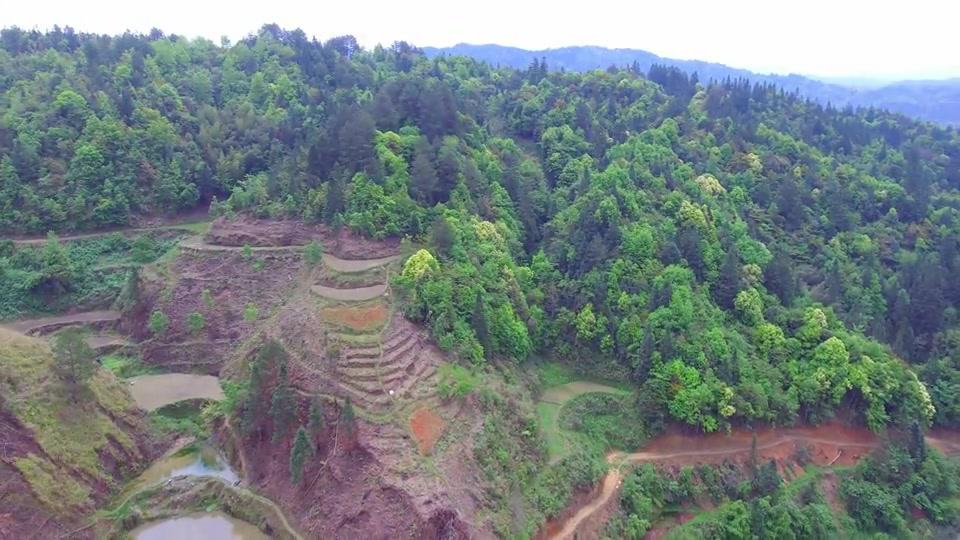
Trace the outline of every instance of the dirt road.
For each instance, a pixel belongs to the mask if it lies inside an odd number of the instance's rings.
[[[58,236],[59,241],[64,242],[97,238],[119,233],[125,235],[136,235],[161,230],[175,230],[179,229],[190,230],[201,224],[209,223],[209,218],[205,210],[201,213],[188,214],[177,219],[171,219],[154,225],[139,227],[117,228],[85,233],[70,234]],[[46,235],[41,236],[10,238],[16,246],[42,245],[46,240]]]
[[[77,313],[73,314],[25,320],[13,321],[0,325],[8,329],[24,334],[31,335],[48,333],[63,327],[75,324],[99,324],[114,323],[120,320],[120,313],[116,311],[104,310]]]
[[[342,259],[332,255],[324,253],[323,258],[324,265],[338,272],[345,273],[354,273],[361,272],[385,265],[400,258],[399,255],[385,257],[373,259]]]
[[[345,289],[329,287],[321,285],[315,285],[310,288],[314,293],[320,296],[331,300],[356,302],[374,299],[383,296],[387,289],[387,284],[380,284],[367,287],[362,287]]]
[[[723,434],[700,435],[675,431],[656,438],[642,451],[633,453],[614,452],[608,455],[607,460],[611,467],[601,484],[601,488],[594,498],[561,524],[548,524],[549,538],[559,540],[572,538],[580,526],[609,503],[620,487],[622,479],[621,466],[650,462],[668,462],[672,465],[680,465],[713,462],[738,455],[748,455],[751,449],[754,432],[738,430],[729,435]],[[824,426],[757,430],[757,449],[762,455],[769,451],[778,455],[793,451],[797,444],[811,445],[821,451],[822,460],[831,456],[823,465],[835,464],[842,455],[845,459],[840,463],[855,461],[857,457],[879,446],[880,440],[866,429],[830,424]],[[935,432],[927,440],[928,444],[948,452],[960,451],[960,435]]]

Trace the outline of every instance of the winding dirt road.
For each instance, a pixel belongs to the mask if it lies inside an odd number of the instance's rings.
[[[576,513],[561,523],[547,523],[547,538],[558,540],[571,539],[584,522],[606,507],[610,500],[618,491],[622,481],[621,466],[650,462],[676,462],[671,464],[689,464],[715,462],[737,455],[748,455],[751,449],[754,432],[738,430],[729,435],[723,434],[700,435],[678,432],[669,433],[653,439],[644,451],[630,453],[616,452],[608,455],[607,460],[611,467],[601,482],[600,490],[590,502],[578,509]],[[778,449],[782,446],[791,453],[797,444],[813,445],[828,449],[836,454],[823,465],[834,465],[841,456],[854,461],[859,456],[879,446],[879,439],[866,429],[830,424],[824,426],[757,430],[757,450],[761,452]],[[960,435],[949,433],[935,433],[926,439],[929,445],[949,453],[960,451]]]
[[[73,314],[25,320],[13,321],[0,325],[1,326],[19,333],[30,335],[49,333],[65,326],[76,324],[110,324],[119,321],[120,313],[116,311],[104,310],[77,313]]]

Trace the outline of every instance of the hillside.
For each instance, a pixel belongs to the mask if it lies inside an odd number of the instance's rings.
[[[886,84],[876,88],[861,88],[826,82],[810,77],[794,74],[785,75],[757,73],[712,62],[666,58],[641,49],[611,49],[594,46],[575,46],[541,50],[530,50],[497,45],[476,45],[461,43],[448,48],[424,47],[426,56],[451,55],[468,56],[491,64],[525,70],[533,63],[545,59],[550,69],[582,72],[614,66],[621,68],[634,66],[643,73],[655,65],[675,67],[706,82],[743,78],[755,83],[771,84],[821,103],[835,106],[874,107],[906,115],[913,118],[949,125],[960,125],[960,83],[957,79],[938,81],[906,81]]]
[[[617,449],[635,457],[677,431],[695,440],[738,434],[738,456],[749,433],[786,427],[809,438],[837,424],[877,438],[847,461],[825,452],[762,464],[739,463],[736,474],[705,458],[696,472],[662,470],[656,480],[628,461],[635,488],[619,512],[639,537],[697,486],[714,492],[691,512],[716,509],[730,536],[778,536],[772,526],[820,522],[821,494],[847,533],[902,535],[951,530],[960,520],[953,463],[925,443],[924,433],[960,428],[960,268],[960,137],[954,130],[879,110],[841,110],[745,79],[707,82],[670,67],[560,72],[538,63],[516,70],[460,56],[429,58],[405,43],[363,51],[349,35],[323,42],[271,25],[231,46],[153,33],[147,36],[4,31],[0,64],[0,231],[19,240],[0,243],[0,317],[23,320],[81,310],[92,320],[116,322],[134,357],[112,365],[218,378],[224,400],[180,423],[219,446],[250,490],[289,513],[291,525],[309,536],[384,536],[393,529],[414,537],[534,537],[550,519],[567,516],[610,471],[604,455]],[[801,498],[787,498],[790,482],[856,458]],[[170,231],[163,222],[208,208],[213,224]],[[148,238],[87,232],[147,227],[160,223]],[[644,500],[659,482],[663,497]]]
[[[53,372],[53,356],[49,345],[38,339],[28,337],[0,328],[0,431],[2,438],[0,461],[0,538],[51,538],[66,534],[84,524],[83,518],[88,517],[114,493],[118,483],[145,466],[156,452],[146,429],[143,415],[136,408],[126,391],[108,371],[99,369],[89,383],[89,392],[77,397]]]

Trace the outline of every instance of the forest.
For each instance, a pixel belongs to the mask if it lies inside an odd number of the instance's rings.
[[[236,44],[162,34],[103,36],[58,29],[45,33],[9,28],[0,32],[0,226],[3,238],[130,226],[149,216],[168,216],[208,206],[213,215],[249,214],[322,223],[377,238],[405,236],[425,246],[391,283],[403,296],[406,316],[427,326],[439,345],[471,367],[501,362],[523,365],[547,356],[637,387],[632,411],[652,429],[674,422],[712,433],[738,426],[820,423],[842,412],[875,430],[960,426],[960,282],[952,278],[960,268],[960,139],[957,131],[875,109],[839,110],[768,85],[734,78],[705,84],[671,66],[562,73],[537,60],[525,69],[497,68],[459,55],[428,58],[407,42],[364,51],[350,35],[322,42],[269,24]],[[24,255],[9,244],[0,245],[0,287],[5,317],[42,309],[44,297],[81,289],[82,268],[52,243],[46,254]]]

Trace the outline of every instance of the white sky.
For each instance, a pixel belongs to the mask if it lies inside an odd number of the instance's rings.
[[[153,27],[182,35],[207,37],[217,42],[223,34],[234,40],[258,29],[263,23],[274,22],[285,28],[302,28],[307,34],[321,39],[352,33],[365,47],[402,39],[420,46],[444,46],[459,43],[493,43],[529,48],[589,45],[645,49],[665,57],[708,60],[760,72],[799,73],[831,77],[910,78],[960,76],[959,3],[955,0],[698,0],[614,0],[548,1],[507,0],[439,1],[414,0],[368,1],[330,0],[236,0],[232,2],[197,0],[169,0],[148,3],[131,0],[0,0],[0,26],[46,29],[56,24],[73,26],[76,30],[115,34],[128,29],[145,32]]]

